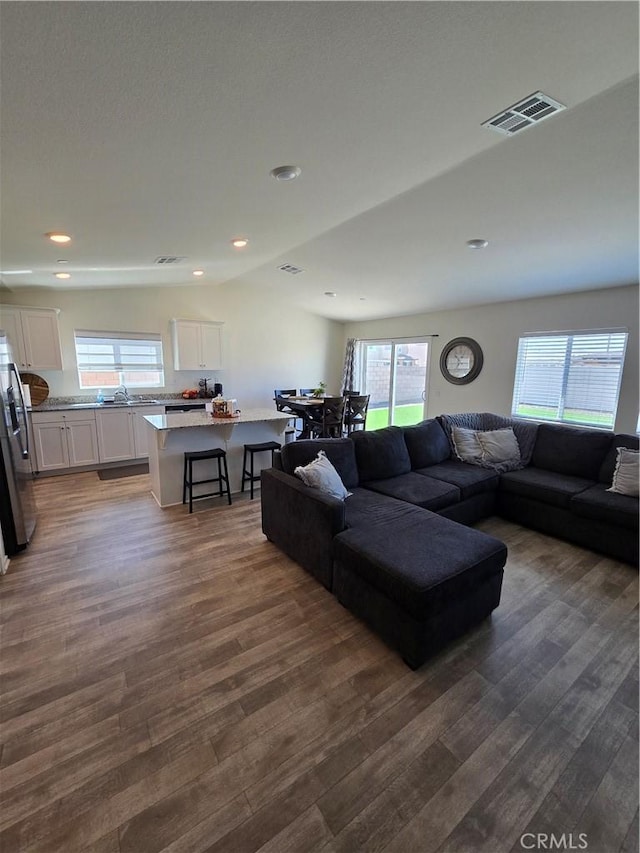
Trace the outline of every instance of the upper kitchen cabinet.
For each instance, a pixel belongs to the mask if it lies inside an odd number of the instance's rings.
[[[204,369],[209,370],[216,370],[223,368],[222,357],[222,333],[223,323],[217,322],[205,322],[177,319],[171,321],[174,361],[174,369],[197,371]]]
[[[21,308],[14,306],[0,306],[0,328],[4,329],[11,345],[13,357],[20,370],[63,370],[58,321],[58,311],[54,309],[28,308]]]

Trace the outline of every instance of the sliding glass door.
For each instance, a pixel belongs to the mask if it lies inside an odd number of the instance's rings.
[[[421,337],[387,340],[361,341],[359,345],[360,379],[359,392],[370,395],[366,429],[376,429],[390,425],[407,425],[416,423],[426,418],[429,342]]]

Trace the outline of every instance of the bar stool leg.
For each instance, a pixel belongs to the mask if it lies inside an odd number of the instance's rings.
[[[242,480],[241,485],[241,492],[245,491],[246,474],[247,460],[247,450],[246,446],[244,447],[243,460]]]
[[[184,459],[183,470],[183,482],[182,501],[183,506],[186,502],[187,475],[187,459],[185,455]]]
[[[193,510],[193,470],[192,466],[193,460],[189,458],[188,462],[189,476],[189,513],[191,514]]]
[[[251,452],[250,471],[250,500],[254,500],[254,461],[255,453]]]
[[[227,463],[227,459],[226,454],[223,458],[225,475],[226,488],[228,500],[228,504],[231,505],[232,503],[229,480]]]

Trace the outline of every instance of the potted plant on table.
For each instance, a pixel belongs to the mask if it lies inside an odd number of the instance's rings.
[[[325,396],[326,385],[322,380],[314,390],[313,389],[312,396],[315,398],[319,398]]]

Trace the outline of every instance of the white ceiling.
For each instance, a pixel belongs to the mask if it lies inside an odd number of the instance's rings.
[[[1,3],[2,145],[1,270],[4,287],[88,288],[202,284],[232,288],[240,282],[279,292],[310,311],[340,320],[354,320],[633,283],[638,275],[638,5],[633,2],[475,2],[27,2]],[[539,89],[569,108],[511,139],[481,127],[481,122]],[[297,164],[304,170],[297,182],[277,183],[268,172],[280,164]],[[42,236],[55,229],[74,236],[69,247],[57,247]],[[188,257],[180,266],[156,267],[153,259],[166,253]],[[478,236],[491,241],[486,251],[469,251],[464,241]],[[54,279],[58,258],[68,259],[69,282]],[[251,239],[245,251],[231,248],[229,240],[240,234]],[[276,269],[285,262],[305,269],[295,278]],[[190,274],[199,266],[207,272],[200,280]],[[8,276],[5,271],[26,269],[32,273]]]

